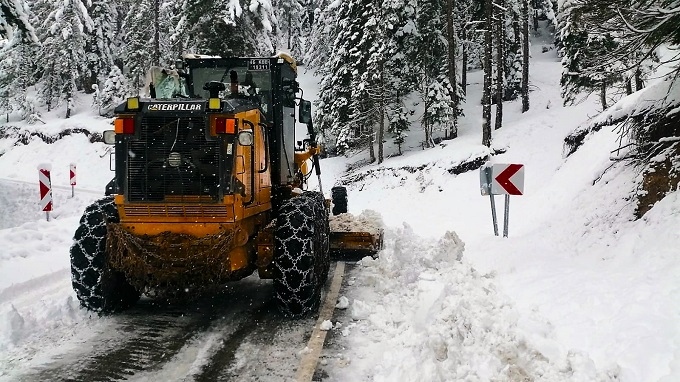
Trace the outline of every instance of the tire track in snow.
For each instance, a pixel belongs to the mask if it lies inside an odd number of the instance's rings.
[[[151,376],[148,380],[156,380],[153,375],[173,361],[188,348],[201,341],[207,332],[214,331],[224,333],[225,350],[218,349],[211,357],[204,371],[217,374],[232,361],[228,349],[236,349],[249,333],[258,329],[258,317],[264,324],[260,330],[264,333],[277,331],[271,329],[277,315],[271,306],[271,285],[261,281],[251,279],[230,285],[227,291],[217,295],[207,296],[193,303],[180,303],[164,306],[149,300],[142,302],[127,312],[111,317],[112,321],[102,334],[89,338],[75,338],[65,339],[66,344],[56,345],[69,349],[74,342],[78,343],[77,350],[54,356],[48,363],[33,369],[29,374],[16,376],[16,381],[111,381],[131,378],[138,374]],[[183,376],[174,375],[175,380],[182,380]]]

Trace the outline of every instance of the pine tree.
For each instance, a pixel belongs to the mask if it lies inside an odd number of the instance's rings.
[[[329,68],[327,64],[335,52],[333,51],[334,41],[340,32],[339,27],[339,19],[341,15],[339,8],[341,3],[337,1],[329,2],[329,0],[319,0],[313,3],[313,16],[311,22],[311,29],[308,39],[307,49],[304,55],[304,62],[318,74],[323,75],[330,74],[323,71]]]
[[[328,59],[321,72],[324,74],[320,84],[319,95],[319,102],[316,112],[317,123],[324,134],[335,137],[335,148],[338,154],[344,153],[354,145],[358,137],[362,136],[362,130],[368,127],[364,125],[359,125],[351,119],[352,112],[356,117],[365,106],[355,105],[356,97],[362,97],[358,92],[358,86],[355,82],[361,74],[360,63],[356,63],[358,52],[356,48],[363,37],[364,27],[368,20],[363,3],[359,0],[349,0],[341,3],[337,9],[338,34],[333,42],[331,51],[334,52]]]
[[[425,147],[434,147],[433,134],[434,130],[450,130],[454,128],[454,121],[460,113],[460,109],[454,109],[453,106],[457,104],[453,98],[457,96],[448,78],[448,48],[447,39],[445,34],[446,28],[446,8],[440,0],[432,0],[420,4],[416,14],[416,23],[419,33],[419,39],[417,53],[417,64],[420,69],[420,94],[424,104],[423,127],[425,131]]]
[[[567,2],[563,11],[560,15],[559,21],[562,47],[561,52],[563,56],[562,62],[563,70],[561,80],[562,94],[565,104],[574,103],[580,93],[590,93],[599,90],[601,103],[603,109],[607,108],[607,88],[621,80],[621,76],[614,69],[620,63],[605,58],[612,52],[617,49],[618,44],[613,34],[606,32],[602,33],[591,27],[592,25],[582,16],[585,9],[580,7],[578,2]]]
[[[27,6],[25,2],[21,0],[0,0],[0,38],[12,39],[14,32],[14,26],[21,32],[20,37],[22,38],[22,42],[29,43],[37,43],[38,39],[36,35],[33,27],[29,21],[29,16],[27,10]]]
[[[483,134],[481,143],[490,148],[492,138],[491,133],[491,97],[492,75],[492,23],[492,0],[485,0],[484,6],[486,24],[484,34],[484,78],[482,102],[482,106],[483,110],[482,115],[482,130]]]
[[[93,23],[87,11],[85,4],[80,0],[70,0],[55,3],[47,19],[46,25],[48,30],[47,37],[43,44],[43,50],[41,56],[41,65],[44,69],[42,79],[43,87],[41,93],[43,100],[48,106],[48,111],[53,104],[66,103],[66,118],[69,118],[75,105],[75,100],[78,90],[82,88],[81,78],[87,70],[87,62],[82,58],[86,56],[86,44],[87,34],[93,30]]]
[[[202,54],[227,56],[245,56],[272,55],[274,48],[273,33],[277,26],[272,6],[270,0],[255,0],[251,1],[241,0],[193,1],[183,0],[182,13],[174,30],[174,35],[186,38],[185,51]]]
[[[122,29],[124,30],[123,39],[126,42],[123,49],[123,63],[128,70],[128,74],[131,86],[137,91],[132,94],[138,93],[140,88],[146,85],[142,83],[146,71],[152,66],[161,64],[160,41],[159,43],[161,25],[156,20],[157,15],[160,10],[160,5],[157,0],[142,0],[136,3],[133,3],[129,9],[123,24]]]
[[[300,0],[274,0],[272,3],[276,20],[278,20],[277,41],[276,46],[287,50],[296,58],[302,59],[305,50],[303,36],[303,28],[302,26],[305,15],[306,8]]]
[[[127,79],[122,73],[118,67],[113,65],[107,79],[104,82],[103,86],[99,89],[93,103],[99,111],[100,115],[108,115],[116,105],[125,100],[128,95],[129,95],[130,87],[127,83]]]
[[[401,148],[411,124],[408,117],[414,112],[406,107],[404,101],[404,96],[417,89],[418,63],[412,58],[417,57],[419,38],[414,23],[417,5],[415,0],[388,0],[383,2],[382,19],[386,26],[384,47],[384,78],[386,97],[386,115],[388,122],[387,132],[391,133],[398,148],[399,154],[401,154]]]
[[[83,89],[86,94],[92,91],[92,85],[97,84],[109,74],[114,63],[115,58],[114,53],[116,33],[116,19],[117,13],[114,6],[111,2],[103,0],[93,0],[89,11],[93,24],[93,29],[88,35],[86,40],[87,64],[87,70],[83,75]]]

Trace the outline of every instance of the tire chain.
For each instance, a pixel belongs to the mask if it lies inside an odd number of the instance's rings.
[[[140,294],[123,279],[122,275],[116,274],[109,266],[106,251],[107,223],[118,223],[119,217],[112,197],[106,197],[96,201],[86,208],[80,220],[80,224],[74,235],[74,241],[70,249],[71,259],[72,284],[78,298],[83,306],[91,310],[102,312],[123,309],[136,302]]]
[[[278,214],[275,236],[275,257],[274,264],[276,276],[274,280],[275,296],[280,309],[285,315],[295,317],[303,316],[316,312],[320,302],[321,290],[326,281],[330,264],[329,255],[329,237],[328,214],[323,196],[317,192],[306,192],[300,196],[284,201]]]

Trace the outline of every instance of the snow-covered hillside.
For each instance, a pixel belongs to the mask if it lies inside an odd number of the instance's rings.
[[[446,170],[466,159],[488,151],[481,143],[481,113],[475,101],[480,98],[481,73],[471,73],[464,120],[460,128],[460,137],[428,150],[417,150],[347,173],[347,167],[363,158],[329,158],[322,161],[324,191],[337,183],[348,186],[350,212],[358,214],[367,209],[379,212],[386,226],[386,246],[377,260],[365,259],[355,268],[344,291],[350,306],[337,317],[333,331],[345,349],[325,356],[324,367],[331,381],[424,381],[581,381],[670,382],[680,380],[680,237],[680,193],[676,191],[657,204],[641,220],[634,220],[635,196],[639,173],[633,168],[609,160],[610,151],[617,148],[616,135],[609,128],[592,134],[578,151],[566,159],[563,154],[563,138],[597,112],[597,103],[588,101],[576,107],[562,108],[558,83],[560,66],[553,50],[542,54],[538,45],[533,50],[531,110],[522,115],[519,103],[507,103],[504,128],[494,132],[493,148],[503,148],[507,152],[493,157],[492,163],[521,163],[526,165],[525,195],[510,198],[509,239],[493,236],[489,198],[481,196],[478,170],[456,175]],[[0,381],[10,381],[22,371],[50,361],[49,347],[77,333],[97,332],[103,320],[80,309],[70,285],[68,248],[84,207],[100,196],[111,177],[107,147],[77,133],[47,145],[37,136],[28,143],[15,145],[12,137],[0,140]],[[47,124],[28,127],[11,121],[25,130],[55,135],[67,128],[83,128],[95,133],[110,128],[110,121],[82,113],[68,120],[48,119]],[[51,162],[55,209],[48,223],[38,208],[37,164]],[[78,184],[75,198],[70,198],[68,163],[78,165]],[[420,133],[410,132],[411,146],[416,148]],[[501,225],[503,199],[496,199]]]

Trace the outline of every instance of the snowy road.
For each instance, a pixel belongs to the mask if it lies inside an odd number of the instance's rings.
[[[297,363],[297,352],[304,347],[314,323],[313,319],[295,320],[284,320],[277,312],[273,302],[271,282],[251,277],[237,283],[230,284],[220,293],[188,303],[163,304],[144,299],[132,309],[121,314],[99,319],[83,331],[62,328],[41,340],[41,347],[32,353],[20,352],[3,360],[3,367],[10,370],[0,380],[7,381],[113,381],[122,379],[136,381],[219,381],[242,380],[275,381],[292,379]],[[45,289],[49,290],[50,282],[44,282]]]

